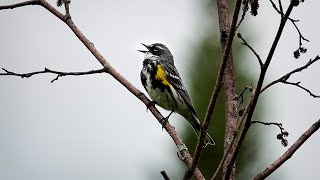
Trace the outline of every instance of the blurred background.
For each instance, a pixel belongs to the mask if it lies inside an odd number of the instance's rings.
[[[102,74],[77,77],[63,77],[53,83],[49,82],[57,76],[49,74],[45,74],[26,79],[8,76],[0,76],[0,179],[12,180],[69,179],[140,179],[163,179],[159,172],[165,170],[172,179],[181,179],[187,167],[176,156],[177,149],[172,140],[153,116],[140,101],[109,75]],[[174,55],[176,65],[192,98],[199,115],[203,119],[216,77],[221,55],[216,5],[215,1],[168,0],[160,1],[149,1],[145,0],[129,1],[72,1],[70,11],[73,19],[80,29],[112,65],[126,78],[143,92],[145,92],[140,82],[143,55],[136,50],[143,49],[142,43],[148,44],[159,42],[166,44]],[[20,73],[42,70],[46,67],[57,71],[85,71],[102,68],[98,62],[73,34],[66,25],[44,9],[38,6],[30,6],[12,10],[0,10],[0,67],[12,71]],[[267,90],[261,97],[254,116],[254,120],[283,123],[283,127],[289,132],[289,147],[308,128],[319,118],[320,102],[301,90],[291,86],[279,84]],[[301,20],[297,23],[303,35],[311,41],[303,45],[309,50],[298,59],[293,58],[293,53],[299,46],[299,36],[293,25],[288,22],[267,74],[265,84],[304,64],[320,52],[319,23],[313,19],[318,16],[316,8],[320,5],[319,1],[306,1],[292,11],[292,18]],[[276,127],[265,127],[258,124],[250,129],[237,164],[238,179],[249,179],[261,171],[287,150],[276,138],[280,130]],[[272,7],[270,1],[260,1],[259,15],[255,17],[248,14],[239,31],[242,35],[256,50],[264,61],[268,52],[279,24],[279,16]],[[292,180],[317,178],[320,145],[319,144],[320,133],[316,133],[297,151],[295,155],[267,179],[288,179]],[[223,153],[224,105],[222,93],[210,127],[210,133],[215,138],[217,145],[205,149],[200,166],[206,177],[210,178]],[[256,84],[259,67],[254,55],[235,38],[234,50],[237,87],[238,92],[251,83]],[[301,81],[303,85],[316,94],[320,95],[320,84],[318,80],[320,63],[316,63],[306,70],[291,77],[292,82]],[[192,154],[196,143],[196,137],[188,123],[175,113],[170,119],[170,123],[174,125]],[[2,0],[0,6],[22,1]],[[170,113],[159,108],[163,115]],[[56,1],[50,0],[50,4],[55,5]]]

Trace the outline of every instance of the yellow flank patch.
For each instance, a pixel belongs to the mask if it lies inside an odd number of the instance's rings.
[[[170,83],[167,78],[166,74],[162,67],[163,66],[159,64],[158,66],[157,64],[157,69],[155,77],[156,80],[161,80],[163,84],[169,86],[170,84]]]

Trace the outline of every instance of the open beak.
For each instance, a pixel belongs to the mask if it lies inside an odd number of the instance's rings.
[[[150,50],[148,46],[142,43],[140,43],[148,49],[149,50],[138,50],[138,51],[143,53],[150,52]]]

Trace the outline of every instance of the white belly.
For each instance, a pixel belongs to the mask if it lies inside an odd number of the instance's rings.
[[[164,90],[163,92],[159,89],[158,88],[154,89],[150,88],[149,90],[148,88],[148,93],[151,99],[156,102],[159,106],[167,110],[169,110],[171,111],[176,109],[176,105],[175,101],[172,97],[168,91],[169,90]]]

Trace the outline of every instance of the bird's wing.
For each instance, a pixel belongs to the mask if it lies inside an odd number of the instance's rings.
[[[197,114],[194,108],[190,97],[187,91],[187,90],[183,84],[180,76],[176,68],[172,65],[168,63],[162,63],[163,66],[165,66],[164,69],[167,76],[168,81],[172,84],[179,94],[187,104],[191,111],[197,116]]]

